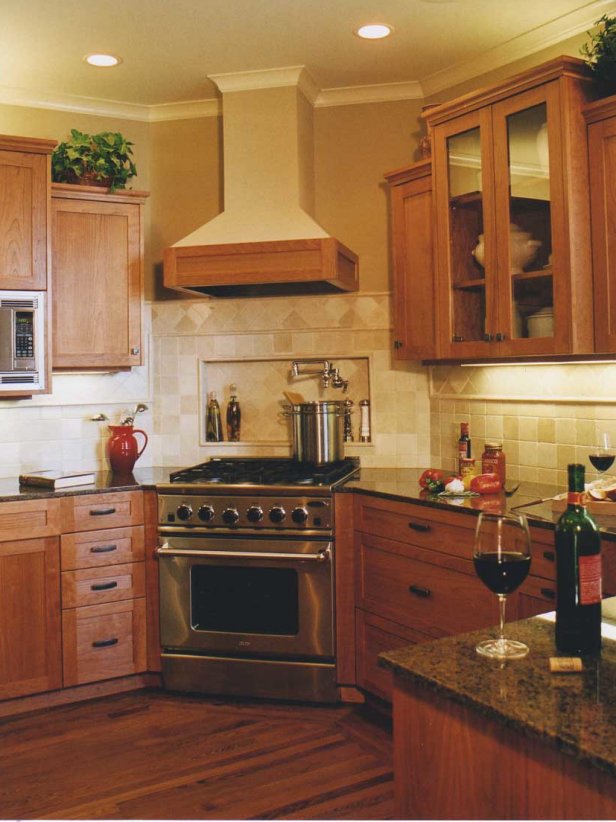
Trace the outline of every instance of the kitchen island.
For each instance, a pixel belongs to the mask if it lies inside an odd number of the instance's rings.
[[[526,658],[505,663],[481,657],[474,651],[476,643],[491,632],[477,631],[381,654],[381,664],[391,670],[395,678],[393,694],[396,804],[395,819],[616,819],[616,647],[614,622],[616,597],[604,601],[603,648],[601,656],[583,658],[584,671],[571,674],[550,674],[548,658],[556,655],[553,623],[540,616],[507,625],[507,636],[526,642],[531,650]]]

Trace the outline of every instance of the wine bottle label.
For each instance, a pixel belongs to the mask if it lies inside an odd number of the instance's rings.
[[[585,496],[584,492],[579,492],[569,491],[567,495],[567,503],[571,505],[584,505]]]
[[[590,555],[580,556],[578,560],[579,576],[579,599],[580,605],[587,605],[601,603],[601,554]]]

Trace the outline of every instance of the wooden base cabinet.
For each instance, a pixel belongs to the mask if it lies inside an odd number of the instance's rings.
[[[59,563],[59,537],[46,537],[34,539],[0,541],[0,700],[56,689],[62,686],[60,606]]]
[[[148,193],[127,191],[108,194],[105,189],[63,184],[52,184],[52,255],[54,278],[53,301],[53,365],[55,369],[93,368],[98,369],[123,369],[142,364],[141,320],[143,249],[143,226],[142,207]]]

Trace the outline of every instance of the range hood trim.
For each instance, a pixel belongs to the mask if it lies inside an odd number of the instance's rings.
[[[218,295],[220,286],[226,288],[264,285],[300,287],[306,284],[311,294],[322,283],[324,292],[338,291],[356,291],[358,287],[358,259],[356,254],[332,237],[310,239],[185,246],[174,246],[164,250],[165,286],[191,293]]]

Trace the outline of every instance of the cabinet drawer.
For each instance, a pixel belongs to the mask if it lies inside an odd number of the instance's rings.
[[[144,563],[129,563],[127,564],[80,570],[62,571],[62,609],[77,608],[83,606],[135,598],[144,596],[145,588],[145,582]]]
[[[550,530],[531,528],[531,564],[530,569],[532,575],[544,578],[548,580],[554,580],[556,571],[554,535],[554,532]]]
[[[141,598],[124,602],[73,609],[63,611],[63,641],[64,687],[110,678],[129,675],[145,671],[146,664],[145,600]]]
[[[143,495],[141,491],[78,495],[72,497],[62,499],[63,509],[64,533],[86,531],[119,527],[123,527],[143,524]]]
[[[92,532],[86,532],[63,535],[61,539],[61,556],[62,570],[82,569],[105,565],[112,565],[140,561],[144,559],[144,526],[136,526],[127,528],[109,529]]]
[[[358,497],[356,512],[356,528],[363,532],[453,555],[471,559],[474,545],[476,518],[469,515],[440,511],[422,506],[369,497]]]
[[[392,673],[387,669],[379,665],[378,657],[380,653],[420,642],[427,641],[431,638],[409,628],[383,619],[357,608],[356,614],[357,636],[357,682],[358,686],[388,701],[392,701]]]
[[[61,501],[57,499],[38,499],[0,503],[0,542],[24,539],[26,537],[30,539],[57,535],[61,533]]]
[[[443,564],[434,564],[390,551],[388,541],[364,536],[360,543],[358,590],[358,605],[382,617],[437,637],[476,629],[494,624],[497,620],[496,598],[477,578],[471,561],[456,560],[456,569]]]

